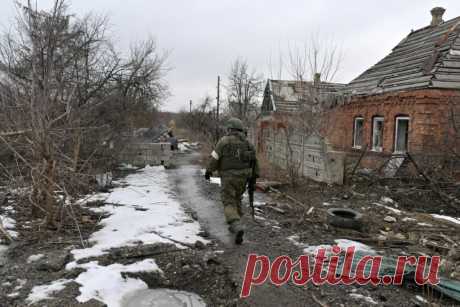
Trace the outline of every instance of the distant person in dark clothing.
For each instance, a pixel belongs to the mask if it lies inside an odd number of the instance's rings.
[[[171,150],[173,151],[178,150],[178,141],[176,137],[174,136],[172,131],[169,131],[168,134],[168,142],[169,142],[171,146]]]

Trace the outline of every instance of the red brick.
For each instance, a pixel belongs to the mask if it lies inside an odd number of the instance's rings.
[[[371,144],[372,118],[377,115],[384,117],[383,154],[391,154],[394,149],[395,118],[399,115],[406,115],[410,117],[409,136],[409,142],[408,147],[410,152],[415,154],[428,153],[444,153],[446,146],[446,142],[454,141],[448,118],[452,105],[458,108],[460,104],[460,91],[452,90],[440,90],[426,89],[360,97],[354,97],[347,103],[328,112],[324,133],[335,149],[348,152],[352,151],[353,132],[354,118],[358,116],[364,117],[364,142]]]

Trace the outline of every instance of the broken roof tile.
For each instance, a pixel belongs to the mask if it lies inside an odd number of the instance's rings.
[[[348,84],[347,93],[354,95],[363,95],[418,88],[449,88],[460,89],[460,16],[435,26],[428,26],[412,32],[397,45],[393,48],[391,53]]]

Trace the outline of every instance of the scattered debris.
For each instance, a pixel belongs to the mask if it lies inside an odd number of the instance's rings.
[[[398,220],[394,217],[390,216],[386,216],[384,219],[385,222],[390,223],[394,223]]]
[[[220,187],[221,183],[221,178],[217,177],[211,177],[210,179],[210,183],[219,185]]]
[[[282,184],[281,182],[275,181],[261,180],[257,180],[256,185],[257,192],[258,191],[263,192],[267,192],[271,189],[269,188],[275,188],[275,189],[279,188]]]
[[[421,296],[420,295],[416,295],[415,299],[421,302],[421,303],[428,304],[429,302]]]
[[[336,227],[348,228],[350,229],[361,230],[363,226],[362,215],[358,212],[351,209],[339,208],[332,208],[327,210],[328,223]]]
[[[401,215],[402,213],[402,211],[398,209],[396,209],[392,207],[381,204],[376,202],[377,203],[373,203],[373,205],[374,205],[385,208],[390,211],[398,215]]]
[[[436,214],[432,214],[432,215],[434,218],[444,220],[455,224],[460,225],[460,218],[456,218],[448,216]]]

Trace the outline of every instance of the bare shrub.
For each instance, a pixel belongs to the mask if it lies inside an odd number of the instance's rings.
[[[237,58],[231,65],[230,72],[228,76],[227,93],[228,112],[230,116],[235,116],[247,123],[251,120],[254,119],[258,109],[259,99],[263,91],[263,77],[254,70],[251,71],[247,62],[247,61],[241,58]]]
[[[21,174],[32,187],[28,198],[36,214],[45,214],[47,226],[55,227],[64,204],[90,184],[94,172],[109,169],[113,163],[113,150],[109,145],[121,132],[132,124],[130,112],[134,114],[155,109],[167,92],[167,87],[163,80],[166,56],[158,52],[155,40],[148,40],[134,46],[128,59],[120,58],[107,35],[107,19],[90,15],[78,18],[67,13],[68,7],[65,0],[56,0],[51,11],[40,11],[30,4],[18,7],[17,25],[13,32],[4,34],[0,43],[0,99],[1,129],[0,140],[13,155]]]

